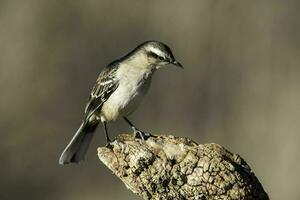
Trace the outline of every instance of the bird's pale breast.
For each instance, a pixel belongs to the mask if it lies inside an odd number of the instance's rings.
[[[116,120],[119,117],[127,116],[131,114],[137,107],[140,103],[147,92],[149,88],[151,81],[152,71],[147,70],[143,69],[127,67],[125,66],[124,68],[119,70],[117,76],[119,80],[119,85],[118,87],[103,105],[101,110],[100,117],[101,115],[101,120],[108,121]]]

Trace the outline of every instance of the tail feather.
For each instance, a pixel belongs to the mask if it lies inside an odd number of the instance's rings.
[[[83,122],[63,152],[59,160],[59,164],[63,165],[64,164],[73,163],[77,163],[84,159],[86,153],[93,137],[95,129],[97,128],[98,124],[98,123],[91,124],[89,123]]]

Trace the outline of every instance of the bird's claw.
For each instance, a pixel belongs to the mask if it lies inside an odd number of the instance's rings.
[[[133,128],[133,133],[135,138],[139,138],[143,141],[147,140],[150,136],[151,138],[151,134],[150,134],[146,132],[141,131],[138,129],[134,127]]]
[[[107,148],[113,149],[111,148],[114,146],[111,145],[111,141],[107,141],[106,145],[104,146]]]

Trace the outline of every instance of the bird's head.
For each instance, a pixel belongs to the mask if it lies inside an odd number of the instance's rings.
[[[168,46],[161,42],[155,41],[147,41],[137,47],[132,53],[133,53],[131,61],[137,61],[137,63],[143,63],[139,66],[142,67],[148,67],[152,68],[154,67],[157,69],[168,64],[170,64],[183,68],[183,66],[175,59],[171,50]]]

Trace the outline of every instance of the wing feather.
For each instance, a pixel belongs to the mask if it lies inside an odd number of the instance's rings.
[[[92,90],[90,95],[89,100],[85,109],[85,120],[88,121],[88,120],[96,111],[100,110],[103,104],[116,89],[118,86],[118,81],[116,77],[116,72],[118,68],[118,65],[114,65],[112,66],[110,65],[104,69],[100,74]]]

